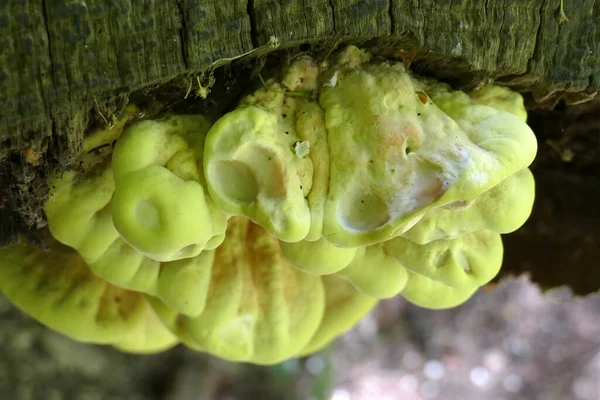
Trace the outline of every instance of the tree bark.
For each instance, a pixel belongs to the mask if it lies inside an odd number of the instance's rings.
[[[193,75],[243,55],[254,57],[278,49],[291,51],[332,48],[343,42],[359,43],[380,55],[414,54],[412,69],[464,87],[495,81],[531,95],[532,102],[551,107],[560,99],[573,104],[592,98],[600,88],[600,0],[564,0],[564,9],[570,20],[560,24],[560,0],[411,0],[7,0],[0,3],[0,209],[0,246],[14,242],[16,235],[43,221],[42,208],[48,188],[47,181],[50,171],[66,166],[79,154],[84,133],[98,116],[104,118],[119,110],[131,95],[152,87],[160,87],[183,75]]]

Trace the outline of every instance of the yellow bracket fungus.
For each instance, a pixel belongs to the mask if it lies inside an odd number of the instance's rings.
[[[0,249],[0,287],[4,295],[20,308],[41,322],[54,329],[80,341],[104,344],[122,345],[123,349],[136,352],[151,352],[157,349],[163,350],[176,344],[178,340],[162,324],[156,323],[157,318],[143,294],[117,287],[92,274],[80,255],[73,249],[53,241],[49,253],[31,246],[21,244],[11,248]]]
[[[307,344],[321,323],[324,309],[324,293],[320,277],[303,273],[293,268],[284,258],[279,248],[279,242],[263,228],[243,217],[234,217],[230,221],[226,239],[215,252],[210,286],[198,296],[207,298],[206,306],[198,317],[189,317],[178,315],[160,304],[156,308],[160,316],[170,329],[188,345],[231,360],[247,361],[259,364],[273,364],[294,356]]]
[[[184,137],[192,132],[202,136],[202,127],[207,124],[202,117],[175,117],[160,121],[143,121],[130,127],[117,142],[112,159],[115,183],[112,214],[114,224],[121,237],[140,252],[158,261],[168,261],[197,256],[203,249],[216,247],[223,238],[224,216],[213,222],[210,200],[204,193],[194,149],[190,148]]]
[[[271,233],[285,241],[299,241],[305,238],[310,228],[310,213],[307,201],[304,197],[304,190],[309,190],[310,174],[311,165],[308,160],[298,156],[293,149],[294,135],[286,134],[278,122],[278,116],[259,107],[250,106],[230,112],[216,122],[209,132],[205,144],[205,167],[209,193],[219,207],[227,213],[239,215],[246,215],[254,221],[266,227]],[[303,186],[301,174],[308,175],[307,183]]]
[[[461,201],[453,203],[428,211],[412,228],[405,232],[402,236],[419,244],[425,244],[433,240],[454,238],[466,233],[482,230],[488,230],[503,234],[512,232],[522,226],[531,213],[535,196],[534,179],[529,169],[526,168],[510,176],[493,188],[471,201]]]
[[[57,240],[76,249],[95,274],[117,286],[157,296],[176,309],[188,315],[196,315],[202,309],[202,301],[194,296],[199,287],[206,286],[206,265],[211,263],[209,250],[216,248],[224,239],[227,216],[218,210],[210,198],[204,195],[202,167],[202,144],[209,125],[205,118],[198,116],[181,116],[161,120],[138,123],[123,133],[112,155],[112,163],[102,162],[82,177],[71,171],[65,173],[54,181],[55,187],[45,209],[50,231]]]
[[[378,243],[377,245],[365,246],[358,248],[356,255],[348,267],[340,271],[338,275],[347,279],[351,282],[362,292],[372,297],[381,299],[394,297],[402,291],[406,284],[408,277],[408,272],[397,260],[386,251],[383,243]]]
[[[518,230],[532,211],[535,183],[529,168],[537,149],[536,138],[528,125],[521,95],[492,84],[469,93],[453,90],[447,85],[409,73],[402,63],[373,60],[369,54],[352,46],[321,61],[303,55],[242,99],[236,107],[213,123],[202,116],[172,116],[125,125],[136,108],[130,108],[124,120],[87,138],[84,149],[103,149],[86,153],[77,172],[69,171],[56,178],[45,210],[52,239],[48,254],[25,244],[0,250],[0,289],[15,304],[48,326],[81,341],[107,344],[135,353],[158,352],[179,343],[229,360],[271,364],[317,351],[356,323],[382,299],[399,295],[419,306],[436,309],[459,306],[496,275],[504,257],[500,234]]]

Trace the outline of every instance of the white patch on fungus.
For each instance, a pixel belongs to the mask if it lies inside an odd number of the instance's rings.
[[[310,151],[310,142],[308,141],[303,141],[299,142],[296,142],[294,148],[296,155],[297,156],[302,158],[308,156]]]
[[[337,86],[338,78],[338,71],[335,71],[334,73],[328,82],[325,83],[324,86],[332,87],[336,87]]]

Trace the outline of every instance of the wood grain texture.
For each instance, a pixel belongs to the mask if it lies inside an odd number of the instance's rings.
[[[525,91],[532,91],[541,101],[557,93],[567,93],[570,99],[585,98],[600,89],[600,9],[594,0],[566,0],[565,6],[571,20],[560,25],[557,18],[559,1],[459,0],[228,0],[7,0],[0,7],[0,158],[29,144],[50,148],[51,155],[58,158],[69,157],[77,153],[90,110],[101,107],[117,96],[169,81],[179,75],[205,69],[216,60],[237,57],[276,38],[282,48],[301,43],[314,43],[325,40],[386,38],[387,49],[417,50],[417,65],[441,78],[464,77],[478,81],[492,78]]]

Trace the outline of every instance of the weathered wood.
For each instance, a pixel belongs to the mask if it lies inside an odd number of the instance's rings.
[[[27,144],[40,145],[40,137],[52,143],[51,155],[59,158],[76,152],[91,109],[104,107],[109,98],[168,81],[181,74],[202,70],[218,59],[235,57],[268,43],[271,37],[277,38],[282,48],[295,44],[336,38],[349,39],[388,38],[388,48],[398,50],[396,43],[401,43],[406,50],[417,50],[416,64],[441,77],[493,78],[535,93],[540,100],[556,92],[580,92],[582,98],[600,89],[600,9],[593,0],[564,2],[571,20],[560,25],[557,16],[559,1],[521,1],[498,0],[479,1],[425,0],[239,0],[231,1],[187,0],[86,0],[9,0],[0,4],[0,154],[4,155]]]

